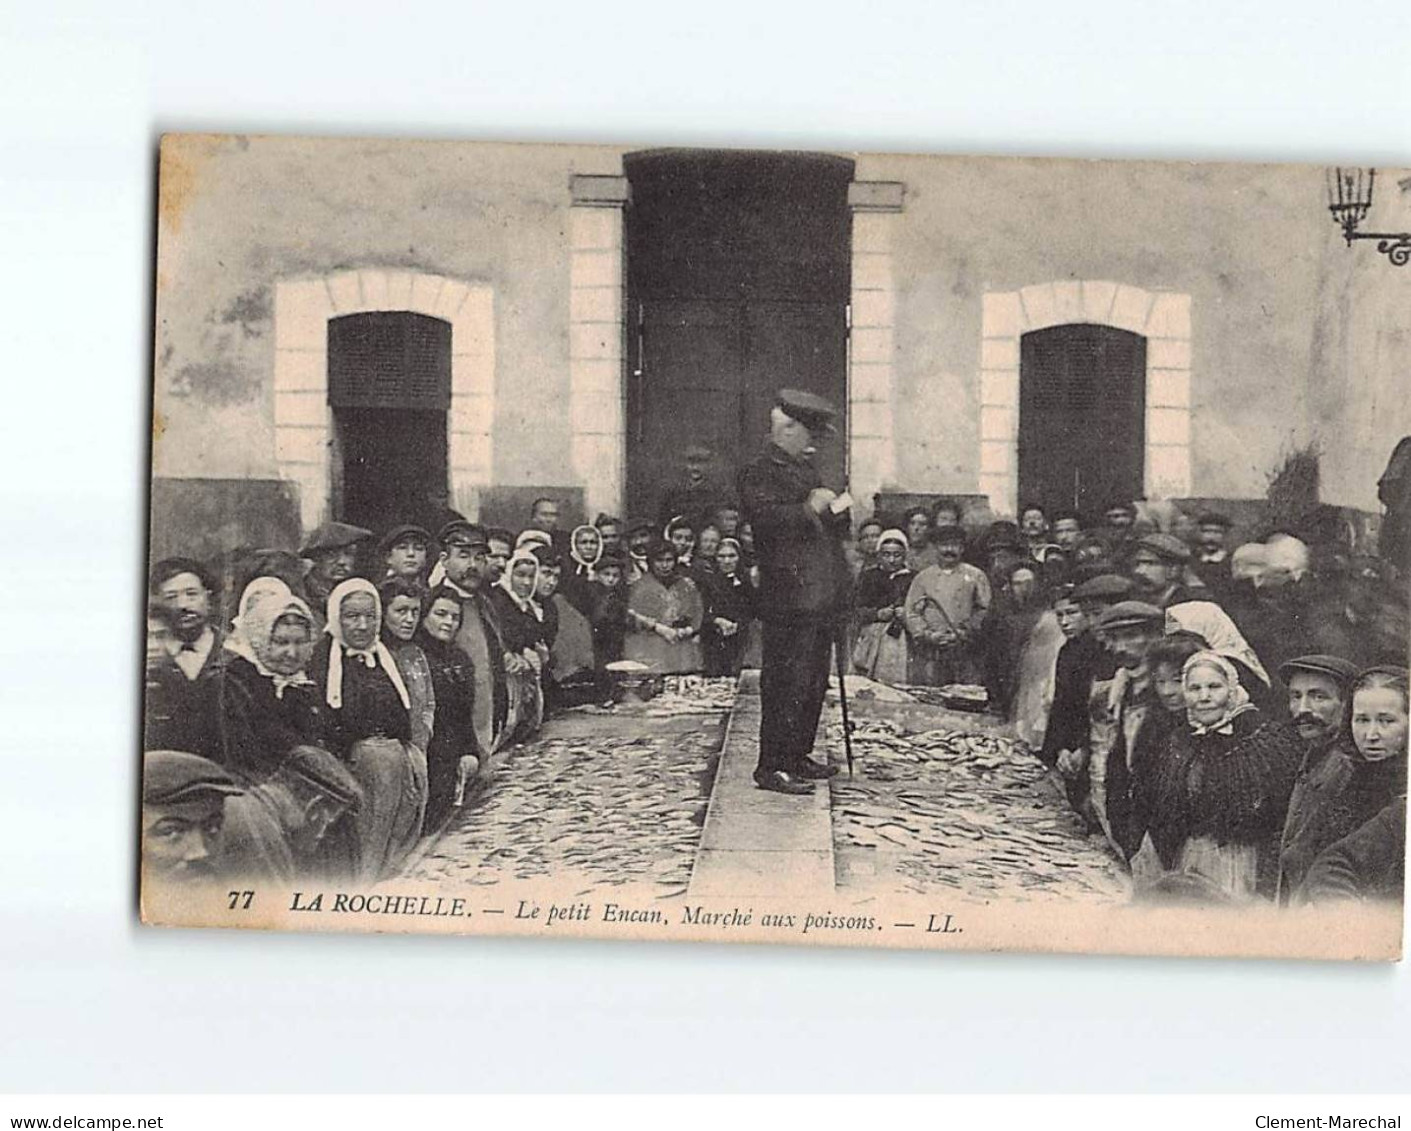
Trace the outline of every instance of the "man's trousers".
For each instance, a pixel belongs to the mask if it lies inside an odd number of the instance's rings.
[[[758,771],[790,770],[810,754],[828,685],[832,647],[838,635],[837,625],[830,621],[803,619],[790,621],[765,621],[762,627],[761,717]]]

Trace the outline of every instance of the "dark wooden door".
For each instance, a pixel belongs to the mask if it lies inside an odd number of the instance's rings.
[[[1037,500],[1049,513],[1074,507],[1095,519],[1111,501],[1140,499],[1144,490],[1146,338],[1107,326],[1073,324],[1027,333],[1021,339],[1018,487],[1020,505]]]
[[[838,158],[779,154],[692,151],[629,155],[625,162],[634,197],[626,219],[629,300],[628,509],[632,518],[655,518],[666,489],[681,480],[686,447],[702,443],[714,451],[713,478],[730,489],[736,472],[767,440],[770,408],[779,387],[804,387],[846,408],[846,316],[850,271],[850,217],[845,200],[853,163]],[[821,449],[819,467],[829,481],[840,486],[845,478],[845,422],[840,420],[840,435]]]
[[[393,409],[337,409],[334,414],[342,460],[341,505],[336,508],[338,519],[381,532],[401,523],[412,522],[435,529],[445,505],[445,488],[447,481],[447,419],[445,411]]]
[[[452,343],[450,322],[410,312],[372,312],[332,318],[328,325],[328,397],[335,424],[334,514],[341,520],[381,531],[399,523],[412,522],[437,528],[448,495],[447,411],[450,401]]]

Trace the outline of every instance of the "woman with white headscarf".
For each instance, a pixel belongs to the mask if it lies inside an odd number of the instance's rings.
[[[562,570],[557,592],[577,609],[585,618],[590,615],[597,596],[597,588],[594,584],[597,566],[602,557],[603,546],[600,532],[597,527],[589,524],[581,524],[572,530],[569,541],[569,561]]]
[[[852,656],[855,671],[884,683],[903,684],[907,682],[909,647],[905,629],[904,613],[907,594],[916,573],[906,564],[910,551],[909,540],[903,531],[894,528],[886,530],[878,537],[873,565],[862,570],[855,585],[855,616],[858,622],[857,637]]]
[[[1186,708],[1185,726],[1177,729],[1159,775],[1149,831],[1162,865],[1186,884],[1187,895],[1193,886],[1215,901],[1239,902],[1272,897],[1277,873],[1278,843],[1297,767],[1296,736],[1286,725],[1266,720],[1250,700],[1234,664],[1225,656],[1209,649],[1192,655],[1183,665],[1182,685]]]
[[[490,590],[489,600],[497,622],[504,648],[509,700],[509,719],[498,746],[527,737],[539,729],[543,716],[542,672],[550,654],[546,638],[543,610],[535,598],[540,566],[536,552],[527,546],[514,551],[499,580]]]
[[[231,633],[225,638],[226,662],[218,693],[218,718],[224,765],[254,784],[275,771],[293,747],[305,744],[319,745],[323,740],[322,705],[313,679],[306,673],[314,648],[312,612],[303,600],[295,596],[284,581],[271,577],[257,577],[245,587]]]
[[[362,854],[358,876],[368,884],[395,874],[415,843],[421,826],[426,798],[424,761],[419,769],[411,741],[411,697],[394,657],[379,636],[384,619],[379,593],[372,583],[359,577],[342,582],[328,595],[326,632],[329,636],[315,655],[312,673],[323,693],[327,721],[327,747],[348,765],[364,791],[365,799],[356,816]]]

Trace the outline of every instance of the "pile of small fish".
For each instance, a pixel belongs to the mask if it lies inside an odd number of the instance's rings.
[[[508,881],[583,879],[583,886],[650,885],[660,898],[683,894],[689,881],[710,787],[710,764],[720,747],[722,724],[718,716],[691,729],[679,725],[660,735],[545,738],[516,747],[481,793],[470,800],[428,854],[413,866],[406,879],[489,886]]]
[[[699,675],[671,675],[662,677],[661,692],[648,700],[628,699],[619,703],[591,704],[570,708],[574,712],[588,714],[610,714],[644,718],[666,718],[684,715],[723,714],[732,708],[735,700],[737,681],[735,677],[710,677]]]
[[[886,881],[898,892],[931,893],[944,888],[978,900],[1076,896],[1117,902],[1127,898],[1128,890],[1120,868],[1104,846],[1088,839],[1079,821],[1047,778],[1047,770],[1021,743],[997,734],[941,729],[912,733],[892,719],[858,720],[852,736],[857,776],[839,775],[832,783],[834,839],[842,887],[851,875],[891,869]],[[828,726],[828,743],[841,753],[841,726]]]

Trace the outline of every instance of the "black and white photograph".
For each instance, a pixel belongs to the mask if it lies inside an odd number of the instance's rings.
[[[1400,956],[1406,791],[1411,485],[1411,172],[1391,169],[170,134],[160,157],[142,802],[143,915],[148,923],[323,930],[535,934],[867,946],[1384,958]]]

